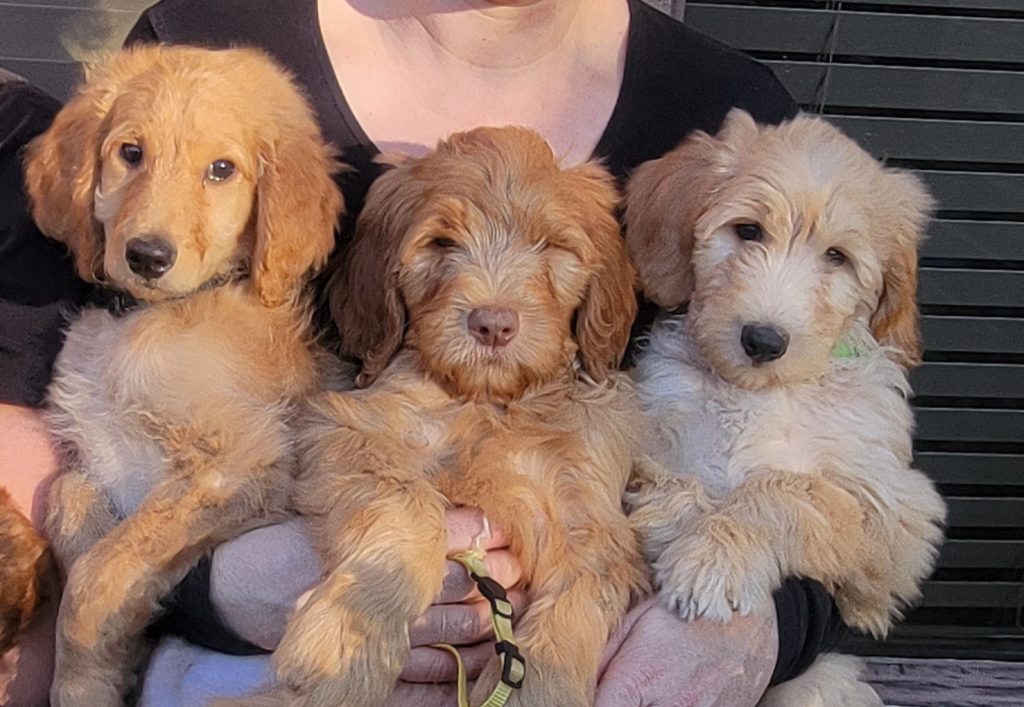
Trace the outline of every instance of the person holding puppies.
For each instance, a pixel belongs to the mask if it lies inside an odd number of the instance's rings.
[[[662,156],[695,129],[716,132],[730,108],[744,108],[760,122],[776,123],[795,114],[796,104],[768,69],[663,15],[638,0],[617,0],[457,3],[439,0],[394,4],[356,1],[165,0],[144,13],[128,41],[260,46],[288,67],[313,104],[324,134],[351,168],[339,177],[349,214],[337,237],[345,246],[369,186],[383,169],[374,160],[382,151],[423,155],[448,134],[480,125],[522,124],[541,133],[567,168],[596,157],[621,181],[640,163]],[[836,624],[834,605],[819,584],[790,581],[775,596],[775,610],[740,618],[725,626],[681,622],[655,602],[641,604],[628,615],[606,649],[595,703],[601,707],[622,707],[671,700],[688,704],[753,705],[770,681],[786,680],[808,665]],[[321,572],[300,522],[293,521],[247,534],[216,551],[211,561],[179,587],[178,622],[192,628],[188,638],[227,655],[273,649],[297,597],[317,581]],[[413,650],[392,704],[432,704],[442,701],[450,688],[431,684],[455,679],[455,663],[428,644],[447,642],[461,647],[473,675],[494,652],[485,629],[487,603],[471,592],[461,567],[450,562],[440,596],[412,629]],[[5,318],[24,313],[25,305],[13,293],[57,280],[67,291],[59,300],[80,306],[89,292],[70,273],[53,270],[61,254],[23,222],[7,238],[44,254],[30,267],[3,271],[0,310]],[[6,409],[31,421],[54,355],[12,356],[6,352],[39,351],[38,337],[51,335],[61,327],[59,318],[0,349],[0,376],[4,380],[37,380],[35,387],[5,397]],[[167,688],[167,705],[225,688],[179,666],[197,662],[195,648],[171,641],[157,651],[146,682]],[[521,571],[499,527],[483,540],[494,576],[505,585],[515,585]],[[449,550],[465,549],[483,534],[483,521],[473,509],[457,509],[446,514]],[[49,474],[51,461],[32,454],[33,463],[0,470],[30,488]],[[200,655],[233,673],[259,676],[263,659]],[[42,428],[22,426],[0,430],[0,449],[9,441],[40,441]],[[332,328],[325,306],[316,317],[327,330]],[[512,590],[510,598],[521,610],[524,593]]]

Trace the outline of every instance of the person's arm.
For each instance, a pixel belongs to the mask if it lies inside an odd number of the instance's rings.
[[[84,300],[89,288],[78,279],[63,247],[45,238],[32,223],[24,192],[22,170],[22,149],[33,138],[47,128],[61,104],[34,87],[5,73],[0,79],[0,483],[8,489],[17,506],[40,530],[45,516],[46,492],[58,465],[41,412],[35,407],[43,400],[68,314]],[[0,657],[0,697],[0,704],[25,705],[45,704],[53,665],[53,631],[60,589],[55,574],[47,578],[46,597],[35,622],[31,624],[14,649]]]
[[[46,493],[57,467],[49,436],[38,410],[22,406],[0,403],[0,480],[9,491],[18,509],[40,529],[44,518]],[[53,669],[54,649],[53,635],[60,590],[56,575],[52,571],[45,581],[42,601],[36,617],[13,649],[0,657],[0,705],[38,705],[46,703]]]

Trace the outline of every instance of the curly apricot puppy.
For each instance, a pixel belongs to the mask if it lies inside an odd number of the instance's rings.
[[[47,564],[46,544],[35,531],[30,522],[15,506],[7,490],[0,486],[0,655],[13,646],[16,638],[31,620],[39,604],[42,580]]]
[[[925,475],[911,467],[912,414],[905,368],[921,360],[915,303],[916,252],[932,200],[912,175],[884,168],[825,120],[802,116],[780,126],[760,127],[743,111],[733,111],[717,138],[699,132],[663,158],[640,166],[627,187],[627,241],[647,296],[669,310],[689,302],[687,314],[665,316],[656,324],[635,372],[639,391],[653,422],[652,453],[674,476],[640,482],[629,498],[664,597],[683,616],[726,620],[764,605],[787,575],[818,579],[835,595],[846,623],[881,637],[904,605],[916,599],[934,563],[946,506]],[[770,699],[770,704],[880,705],[871,690],[854,682],[855,670],[830,657]]]
[[[220,51],[148,46],[120,54],[98,69],[28,152],[27,181],[35,218],[44,232],[71,247],[81,277],[127,293],[140,304],[121,317],[102,309],[88,309],[71,325],[49,394],[52,429],[63,447],[65,469],[51,493],[48,529],[67,582],[59,614],[56,675],[51,694],[54,707],[121,705],[139,652],[139,639],[162,599],[207,549],[249,528],[281,518],[289,506],[295,464],[288,424],[294,402],[317,386],[320,373],[301,292],[308,272],[323,264],[331,248],[342,200],[330,175],[335,165],[311,112],[286,73],[261,52],[239,49]]]
[[[600,655],[609,632],[646,581],[639,546],[623,512],[620,498],[641,441],[639,409],[626,379],[613,371],[621,357],[635,312],[634,277],[614,215],[617,194],[610,176],[594,164],[561,170],[545,141],[534,132],[517,128],[491,128],[454,135],[425,158],[401,162],[380,177],[371,189],[345,269],[332,287],[333,309],[348,352],[363,359],[358,391],[319,396],[301,444],[298,506],[309,519],[329,574],[294,615],[274,658],[281,686],[242,703],[368,707],[384,703],[409,651],[408,627],[440,591],[446,550],[442,512],[449,504],[475,506],[511,533],[513,551],[522,559],[532,603],[516,629],[528,672],[509,703],[533,707],[581,707],[592,704]],[[479,704],[499,680],[497,657],[478,680],[474,703]]]

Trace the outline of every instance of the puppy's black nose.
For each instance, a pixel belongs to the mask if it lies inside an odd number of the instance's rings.
[[[789,341],[789,335],[770,326],[754,325],[745,325],[741,332],[741,342],[745,352],[754,362],[761,363],[772,361],[782,357],[787,349]]]
[[[517,335],[519,328],[519,316],[514,310],[495,308],[479,308],[471,311],[468,317],[467,326],[472,335],[484,345],[494,347],[504,347]]]
[[[157,279],[166,273],[174,264],[176,257],[176,250],[172,244],[160,236],[148,236],[139,238],[131,238],[126,245],[126,259],[131,270],[135,273],[147,279]]]

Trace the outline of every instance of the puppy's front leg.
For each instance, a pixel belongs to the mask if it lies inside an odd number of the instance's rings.
[[[879,475],[885,482],[885,493],[878,494],[874,485],[868,485],[853,477],[835,475],[834,480],[859,499],[864,515],[865,537],[870,539],[855,562],[850,562],[834,594],[845,623],[880,638],[885,636],[893,619],[899,619],[903,608],[920,597],[920,584],[932,571],[942,539],[946,508],[941,497],[924,474],[904,466],[895,466]]]
[[[744,615],[766,604],[785,576],[796,575],[814,578],[833,590],[847,567],[857,563],[865,545],[861,506],[855,497],[820,474],[801,474],[770,470],[758,472],[732,491],[712,513],[705,515],[667,547],[655,564],[657,579],[668,605],[686,618],[702,617],[725,621],[736,611]]]
[[[274,656],[279,684],[266,693],[237,703],[248,705],[302,705],[332,707],[371,707],[382,704],[393,689],[410,650],[408,627],[423,612],[442,588],[446,545],[443,513],[447,501],[419,470],[424,463],[391,438],[357,432],[349,428],[318,429],[312,451],[305,453],[297,506],[307,518],[329,574],[297,609]]]
[[[230,445],[225,437],[213,444],[207,437],[196,438],[192,453],[176,457],[173,473],[153,490],[136,512],[98,541],[73,563],[68,577],[58,616],[57,665],[50,698],[53,707],[99,707],[120,705],[132,681],[132,670],[139,653],[138,639],[158,609],[159,601],[175,586],[205,551],[247,529],[284,517],[290,495],[292,463],[279,436],[260,428],[237,436]]]
[[[503,527],[510,527],[515,537],[536,539],[536,558],[530,583],[531,604],[515,632],[528,669],[521,689],[514,691],[509,704],[527,707],[589,707],[593,702],[600,657],[610,634],[627,609],[632,596],[647,591],[647,581],[636,536],[618,507],[607,507],[590,492],[566,491],[577,500],[555,509],[542,528],[523,529],[523,523],[534,523],[536,507],[527,505],[512,514],[519,521],[508,520],[508,509],[488,511],[488,517],[499,518]],[[493,660],[478,679],[473,694],[473,704],[480,704],[494,688],[501,673],[500,660]]]
[[[650,458],[642,458],[634,463],[623,501],[632,525],[636,530],[649,563],[655,563],[678,537],[687,533],[695,521],[713,510],[713,506],[698,479],[692,475],[670,473]]]

